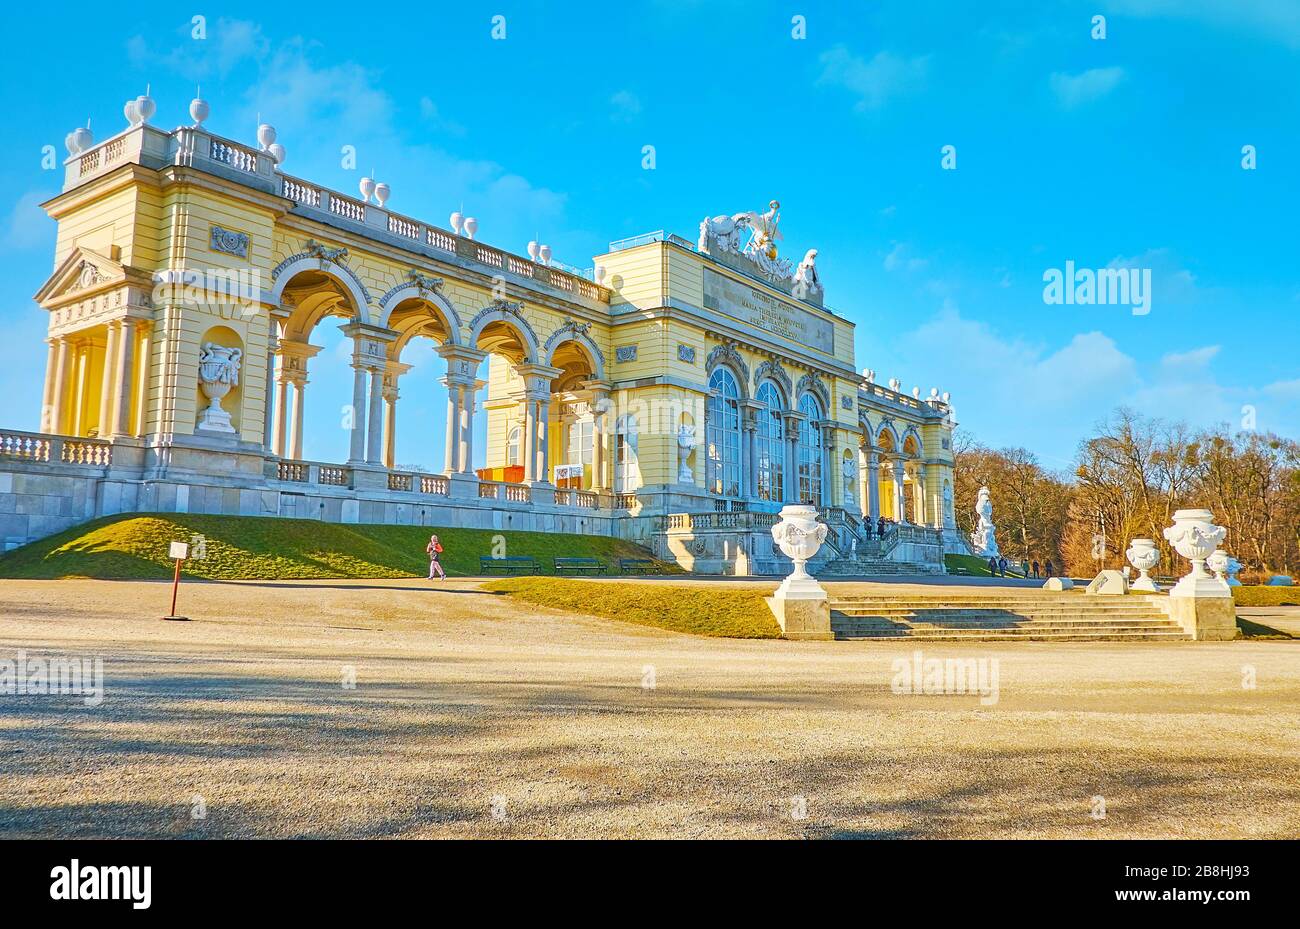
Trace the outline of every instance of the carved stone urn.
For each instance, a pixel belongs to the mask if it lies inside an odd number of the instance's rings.
[[[1160,553],[1154,541],[1147,538],[1135,538],[1131,542],[1126,554],[1129,561],[1140,573],[1139,578],[1131,584],[1130,589],[1138,591],[1159,592],[1161,588],[1149,575],[1148,571],[1156,566],[1160,560]]]
[[[771,528],[773,540],[783,554],[790,558],[794,564],[794,570],[782,583],[776,593],[777,598],[796,599],[826,599],[826,590],[806,571],[806,565],[817,553],[827,536],[828,528],[826,524],[818,521],[816,507],[809,505],[791,504],[783,507],[780,513],[781,520]]]
[[[1213,572],[1214,576],[1220,581],[1227,584],[1227,575],[1229,564],[1229,557],[1225,551],[1221,549],[1216,549],[1209,557],[1206,561],[1206,567]]]
[[[677,436],[679,467],[677,478],[678,482],[684,484],[693,484],[695,480],[694,473],[689,463],[689,459],[697,444],[694,427],[684,424],[679,429]]]
[[[1182,509],[1173,514],[1174,525],[1163,530],[1163,534],[1178,554],[1192,562],[1192,570],[1171,589],[1170,595],[1178,597],[1219,597],[1230,596],[1226,583],[1213,577],[1206,571],[1205,563],[1225,537],[1227,532],[1226,528],[1214,525],[1212,512],[1207,509]]]
[[[230,414],[221,407],[221,400],[233,387],[237,386],[242,350],[237,347],[227,347],[208,342],[203,345],[200,353],[198,376],[200,389],[210,404],[200,413],[197,425],[198,430],[233,434],[237,431],[232,426]]]

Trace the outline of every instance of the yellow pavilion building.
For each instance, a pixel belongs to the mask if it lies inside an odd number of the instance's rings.
[[[879,384],[854,366],[854,324],[828,307],[814,248],[796,263],[778,254],[780,207],[705,218],[694,241],[661,231],[614,242],[586,273],[555,264],[543,248],[521,257],[476,240],[474,220],[453,214],[448,230],[390,210],[387,187],[364,180],[356,197],[281,173],[273,130],[262,126],[257,146],[217,137],[198,124],[164,132],[137,115],[128,129],[101,143],[70,135],[64,190],[44,206],[59,226],[53,270],[35,297],[49,315],[48,356],[40,432],[0,432],[0,475],[23,505],[0,517],[0,532],[10,547],[103,514],[142,511],[288,516],[347,522],[452,525],[614,535],[647,544],[660,556],[702,573],[783,574],[790,564],[772,545],[770,529],[783,503],[813,502],[832,531],[816,565],[826,572],[941,571],[943,552],[966,550],[952,518],[952,414],[946,396]],[[348,460],[304,461],[303,433],[313,374],[333,363],[314,338],[322,326],[337,326],[352,341]],[[445,457],[437,474],[397,468],[397,430],[434,402],[447,407]],[[446,362],[438,397],[403,394],[415,342]],[[474,424],[486,418],[486,449],[473,449]]]

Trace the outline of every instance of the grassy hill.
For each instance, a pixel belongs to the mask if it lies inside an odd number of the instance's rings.
[[[193,556],[202,540],[202,557],[193,557],[184,564],[184,575],[210,579],[389,578],[427,575],[428,563],[424,550],[430,533],[437,532],[444,547],[442,562],[449,576],[479,574],[479,556],[493,554],[494,537],[505,538],[505,556],[535,556],[545,573],[550,573],[553,557],[595,557],[611,563],[620,558],[651,558],[647,549],[622,540],[584,535],[417,526],[336,524],[297,519],[178,514],[128,514],[99,519],[0,555],[0,578],[49,579],[76,577],[116,579],[171,578],[174,564],[167,556],[170,541],[190,541]],[[664,565],[664,574],[678,569]]]
[[[484,585],[485,590],[503,593],[526,602],[570,612],[598,616],[632,623],[699,635],[738,638],[779,638],[780,628],[764,600],[769,591],[701,585],[666,584],[571,580],[563,578],[518,577],[491,581]]]

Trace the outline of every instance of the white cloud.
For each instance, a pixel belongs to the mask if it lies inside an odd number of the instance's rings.
[[[1211,345],[1179,353],[1167,353],[1161,359],[1161,365],[1167,369],[1187,370],[1204,368],[1220,353],[1221,345]]]
[[[910,246],[906,243],[896,243],[893,248],[885,257],[883,261],[883,268],[888,271],[905,270],[909,272],[920,270],[929,263],[926,259],[910,255]]]
[[[611,118],[617,122],[630,122],[642,112],[642,105],[638,97],[628,90],[621,90],[611,96],[609,101],[612,108]]]
[[[1108,0],[1107,11],[1147,18],[1178,18],[1201,22],[1214,27],[1248,31],[1273,41],[1279,41],[1293,48],[1300,48],[1300,5],[1292,0],[1194,0]]]
[[[1112,67],[1091,69],[1077,74],[1058,72],[1053,73],[1050,78],[1051,89],[1062,106],[1069,109],[1094,101],[1110,93],[1124,80],[1126,73],[1123,67]]]
[[[30,190],[21,195],[15,203],[5,224],[3,243],[6,248],[17,250],[26,250],[40,248],[52,249],[55,239],[56,225],[39,205],[55,196],[54,191]]]
[[[858,97],[855,109],[862,111],[878,109],[891,97],[911,91],[923,84],[928,71],[929,56],[904,58],[885,51],[879,52],[869,61],[853,54],[842,44],[821,53],[819,60],[823,69],[816,83],[843,87]]]

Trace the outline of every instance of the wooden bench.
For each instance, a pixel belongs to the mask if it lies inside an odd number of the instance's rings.
[[[636,574],[638,573],[643,575],[651,573],[654,569],[655,561],[648,559],[633,559],[625,558],[619,560],[619,569],[621,574]]]
[[[484,574],[496,573],[509,574],[523,573],[538,574],[540,570],[536,560],[530,556],[507,557],[480,556],[480,571]]]
[[[556,575],[569,573],[576,574],[606,574],[607,566],[598,559],[586,557],[570,557],[564,558],[556,557],[554,561],[554,570]]]
[[[948,569],[948,574],[959,576],[973,576],[972,573],[969,569],[962,567],[953,567]]]

